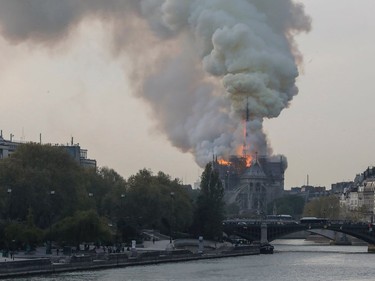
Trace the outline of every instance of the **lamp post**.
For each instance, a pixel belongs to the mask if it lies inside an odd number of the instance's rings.
[[[7,218],[10,223],[11,220],[11,209],[12,189],[10,188],[7,189],[8,197],[8,211]],[[9,252],[11,250],[11,246],[13,245],[9,245],[7,242],[8,246],[7,244],[7,256]]]
[[[7,189],[8,197],[8,219],[10,222],[11,218],[11,203],[12,203],[11,201],[12,197],[11,199],[12,195],[12,189],[10,188]]]
[[[51,190],[49,194],[50,195],[49,202],[49,237],[49,243],[47,244],[46,253],[47,254],[52,254],[52,198],[55,194],[55,191],[53,190]]]
[[[125,194],[123,193],[119,196],[121,196],[121,215],[123,212],[123,201],[125,198]]]
[[[170,223],[170,244],[172,244],[172,232],[173,220],[174,206],[174,202],[175,194],[174,192],[170,192],[171,202],[171,206]]]
[[[91,208],[94,209],[95,209],[96,205],[96,203],[94,197],[94,193],[90,192],[88,193],[89,199],[89,203]]]
[[[125,199],[125,195],[123,192],[120,196],[120,212],[117,219],[117,234],[120,226],[121,228],[120,234],[121,236],[119,240],[120,240],[120,245],[119,249],[121,252],[123,240],[123,230],[124,226],[123,213],[123,200]],[[118,234],[117,235],[118,237]]]

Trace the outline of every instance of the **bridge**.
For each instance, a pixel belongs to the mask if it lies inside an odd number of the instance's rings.
[[[308,231],[315,232],[312,230],[324,229],[346,234],[368,243],[369,244],[368,249],[369,252],[375,252],[375,225],[371,224],[357,222],[335,221],[329,221],[322,223],[312,223],[286,222],[259,220],[227,220],[223,222],[223,231],[228,237],[232,236],[236,236],[251,242],[255,241],[259,241],[262,243],[272,242],[274,240],[281,238],[285,235],[301,231]]]

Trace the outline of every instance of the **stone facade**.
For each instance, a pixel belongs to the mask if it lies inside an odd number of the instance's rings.
[[[286,164],[283,158],[273,159],[266,157],[260,157],[255,159],[254,159],[249,167],[245,166],[241,167],[232,162],[233,168],[229,165],[226,165],[226,171],[222,166],[216,162],[215,166],[218,168],[220,176],[225,187],[225,197],[226,204],[231,204],[235,203],[240,209],[240,213],[244,213],[258,215],[267,214],[267,205],[277,198],[282,196],[284,189],[284,173],[286,166]],[[232,180],[228,179],[228,177],[232,177]],[[239,159],[237,162],[241,162]]]

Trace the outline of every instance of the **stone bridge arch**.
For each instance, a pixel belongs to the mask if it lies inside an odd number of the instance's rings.
[[[267,223],[259,221],[253,221],[251,222],[239,222],[223,223],[223,231],[227,236],[234,235],[250,241],[260,241],[265,239],[269,242],[280,238],[283,236],[304,230],[313,232],[315,230],[329,230],[345,234],[351,236],[368,243],[370,252],[374,248],[375,250],[375,228],[373,224],[356,223],[333,223],[323,224],[307,225],[295,223],[289,223],[285,224],[279,223]],[[262,233],[261,229],[262,225],[266,225],[267,230],[266,233],[267,237],[262,237]]]

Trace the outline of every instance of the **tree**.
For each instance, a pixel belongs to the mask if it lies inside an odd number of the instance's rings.
[[[331,195],[333,196],[320,197],[312,200],[305,205],[303,215],[306,216],[312,216],[324,218],[334,219],[338,219],[340,215],[340,206],[339,199],[335,196]]]
[[[128,186],[123,208],[124,210],[123,215],[124,225],[132,226],[135,228],[144,228],[159,229],[162,233],[169,234],[172,224],[174,232],[184,232],[190,227],[192,220],[192,204],[186,190],[183,188],[178,179],[171,179],[170,176],[160,172],[155,176],[147,168],[139,171],[136,175],[130,177],[127,182]]]
[[[98,213],[102,216],[105,216],[109,218],[114,221],[117,221],[121,216],[122,209],[123,203],[126,193],[127,188],[127,184],[126,180],[122,177],[114,170],[106,167],[102,167],[104,168],[99,169],[98,173],[94,176],[95,182],[91,182],[90,191],[94,194],[93,199],[95,202],[98,209]]]
[[[219,175],[217,171],[213,169],[212,163],[208,163],[201,177],[200,194],[198,195],[194,217],[193,232],[197,235],[202,236],[207,239],[220,239],[222,235],[222,222],[224,218],[224,201],[223,203],[224,189],[221,180],[219,179]]]
[[[27,217],[27,221],[23,222],[13,221],[8,222],[4,230],[4,238],[5,242],[8,246],[8,248],[13,247],[18,248],[22,248],[28,250],[34,249],[42,240],[43,236],[43,231],[35,226],[34,222],[33,213],[31,208],[29,208]]]
[[[63,147],[30,143],[19,145],[11,157],[0,160],[0,246],[6,240],[5,236],[10,237],[16,234],[15,228],[21,231],[22,226],[28,224],[31,218],[33,222],[32,228],[37,235],[39,230],[44,230],[44,237],[49,240],[71,241],[75,243],[87,239],[93,239],[93,237],[72,237],[71,233],[77,233],[76,227],[87,227],[86,221],[91,221],[90,225],[103,225],[94,221],[94,215],[101,221],[105,218],[107,226],[112,225],[112,232],[128,239],[137,236],[141,228],[159,229],[163,233],[168,234],[172,224],[174,232],[186,232],[191,225],[193,210],[191,199],[179,179],[174,179],[161,172],[154,176],[151,171],[144,169],[126,180],[113,170],[105,167],[97,170],[83,168],[73,159]],[[13,226],[7,230],[9,222],[20,222]],[[33,241],[39,240],[37,236],[29,232],[28,237],[34,235]],[[91,234],[97,233],[87,228]],[[28,216],[30,210],[32,210],[32,216]]]
[[[272,214],[275,210],[277,214],[283,214],[290,215],[296,218],[301,216],[303,212],[305,204],[305,199],[300,196],[296,195],[290,195],[275,199],[274,201],[269,204],[268,205],[268,214]]]
[[[71,215],[85,204],[82,204],[85,193],[83,170],[62,147],[29,143],[18,146],[16,151],[8,158],[0,161],[0,189],[2,194],[6,194],[8,189],[12,191],[6,197],[7,204],[2,205],[7,208],[2,212],[7,214],[7,218],[11,220],[27,221],[28,207],[31,207],[33,211],[36,227],[47,228],[52,220],[56,221],[63,217]],[[53,196],[50,191],[54,191]]]
[[[73,216],[68,217],[60,221],[53,226],[53,235],[56,240],[62,243],[64,242],[69,244],[78,245],[83,242],[106,242],[111,240],[112,233],[108,225],[104,218],[100,218],[97,213],[93,209],[88,211],[80,211],[76,212]]]
[[[373,217],[373,213],[367,206],[363,205],[360,207],[353,210],[350,210],[347,205],[346,207],[345,205],[340,207],[340,217],[341,219],[350,220],[356,221],[369,222],[373,220],[372,215]]]

